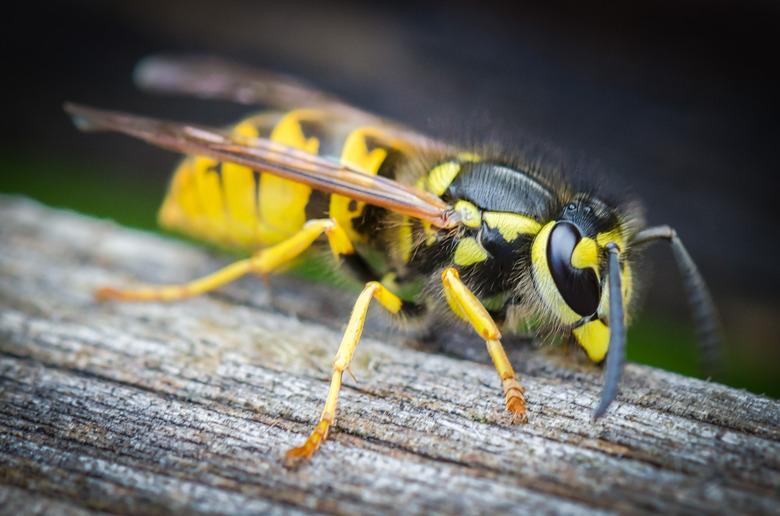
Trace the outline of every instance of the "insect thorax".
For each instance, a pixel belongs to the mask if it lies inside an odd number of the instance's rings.
[[[621,216],[619,210],[589,194],[575,194],[567,187],[516,167],[493,161],[483,161],[472,155],[462,154],[435,165],[417,182],[417,186],[441,197],[455,208],[464,222],[458,231],[437,232],[419,222],[398,217],[395,238],[401,253],[396,253],[397,262],[407,277],[435,276],[437,271],[453,264],[459,269],[466,284],[482,299],[523,306],[524,311],[536,314],[551,327],[572,326],[586,317],[608,317],[606,289],[606,243],[613,240],[625,250],[630,228],[628,217]],[[633,292],[630,265],[624,260],[622,264],[625,296],[629,301]]]

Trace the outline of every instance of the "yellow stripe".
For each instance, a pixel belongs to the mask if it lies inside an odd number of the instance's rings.
[[[624,265],[621,271],[621,284],[623,292],[624,307],[624,311],[626,314],[626,323],[629,324],[629,311],[625,309],[629,304],[632,296],[632,283],[633,277],[631,268],[629,264],[624,264]],[[609,282],[608,277],[602,292],[602,296],[599,305],[598,311],[599,315],[608,317],[609,313]]]
[[[168,229],[175,229],[188,232],[192,221],[200,217],[200,207],[195,194],[193,157],[189,156],[183,159],[175,171],[167,194],[159,213],[158,218],[161,226]]]
[[[305,209],[311,193],[309,186],[280,178],[268,173],[262,173],[260,185],[260,237],[263,242],[270,243],[279,242],[294,234],[303,227],[306,220]],[[301,126],[301,120],[315,118],[320,114],[313,110],[296,110],[287,114],[277,123],[269,137],[273,141],[314,154],[319,151],[319,141],[316,137],[306,138]]]
[[[224,162],[217,168],[218,162],[203,157],[187,156],[175,170],[168,192],[159,212],[160,223],[164,227],[181,231],[194,237],[215,243],[250,250],[255,249],[260,245],[268,245],[274,242],[264,241],[258,230],[259,223],[253,171],[246,167]],[[254,138],[259,136],[258,127],[269,127],[280,116],[275,113],[263,113],[246,119],[232,129],[234,135]]]
[[[224,197],[219,175],[211,169],[218,165],[215,160],[198,156],[194,158],[195,181],[197,192],[203,211],[203,216],[207,222],[204,227],[210,240],[218,240],[223,233],[227,225],[226,213],[223,201]]]
[[[259,200],[255,198],[255,187],[252,170],[248,167],[226,162],[222,166],[222,173],[225,195],[230,223],[227,229],[230,240],[244,247],[248,247],[257,240],[257,229],[259,224],[257,204]],[[236,135],[254,138],[260,136],[257,127],[249,121],[244,121],[236,126],[232,132]]]
[[[485,221],[490,228],[498,229],[499,232],[507,242],[512,242],[522,235],[534,235],[538,233],[542,226],[535,220],[529,217],[519,214],[499,212],[485,212],[482,216]]]
[[[482,246],[478,243],[474,237],[466,237],[459,241],[455,251],[453,259],[456,264],[462,266],[467,266],[487,260],[488,254]]]
[[[410,218],[406,216],[404,216],[398,228],[398,241],[401,258],[404,263],[408,263],[410,261],[413,249],[413,241],[412,226]]]
[[[460,200],[455,203],[454,209],[460,216],[463,224],[468,227],[477,228],[481,227],[481,211],[473,204],[464,200]]]
[[[387,149],[380,147],[368,151],[366,139],[369,136],[377,136],[376,130],[369,128],[360,128],[351,132],[347,138],[342,149],[341,160],[357,168],[368,175],[376,175],[388,154]],[[329,214],[345,229],[350,239],[354,242],[365,242],[368,238],[353,229],[353,220],[362,216],[365,206],[365,202],[359,202],[341,195],[331,195],[330,200]]]
[[[434,167],[428,174],[428,186],[427,190],[438,196],[442,196],[460,171],[461,165],[456,162],[447,162]]]
[[[476,154],[471,152],[461,152],[457,154],[457,158],[461,161],[466,161],[475,162],[480,161],[481,158]]]

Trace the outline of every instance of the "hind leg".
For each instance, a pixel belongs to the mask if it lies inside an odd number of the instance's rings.
[[[232,282],[249,273],[265,275],[273,272],[296,258],[307,249],[324,233],[328,238],[330,247],[335,256],[354,254],[354,248],[345,232],[334,219],[316,219],[307,222],[300,231],[283,242],[258,252],[251,257],[237,261],[213,273],[184,284],[172,285],[148,286],[126,289],[119,289],[111,287],[98,289],[95,293],[96,300],[146,301],[173,301],[188,298],[208,292]]]

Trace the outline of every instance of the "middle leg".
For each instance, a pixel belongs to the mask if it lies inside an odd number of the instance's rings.
[[[343,372],[348,369],[362,333],[367,313],[371,300],[375,299],[387,310],[393,314],[399,313],[402,307],[402,300],[377,281],[369,281],[365,286],[355,304],[347,327],[332,365],[333,370],[329,389],[325,404],[318,423],[303,445],[289,450],[285,457],[285,466],[293,467],[308,459],[316,452],[327,437],[330,428],[335,422],[337,401],[342,382]]]

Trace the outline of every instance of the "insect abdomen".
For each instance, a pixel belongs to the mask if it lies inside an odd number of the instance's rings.
[[[332,216],[344,227],[353,241],[365,241],[366,236],[355,226],[364,209],[364,204],[342,196],[325,194],[313,190],[308,186],[234,164],[197,156],[187,156],[176,169],[158,217],[162,226],[217,245],[250,250],[275,244],[298,232],[307,220],[325,216]],[[393,177],[398,161],[387,158],[410,151],[404,142],[388,141],[379,127],[357,127],[329,120],[326,113],[310,109],[301,109],[285,113],[266,113],[247,118],[232,129],[235,134],[247,137],[267,137],[276,142],[314,154],[326,155],[349,162],[370,174],[380,174]]]

